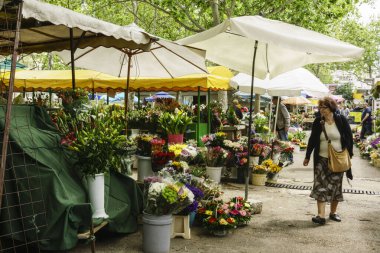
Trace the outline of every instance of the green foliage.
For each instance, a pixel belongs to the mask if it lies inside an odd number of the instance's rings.
[[[337,87],[335,93],[337,95],[342,95],[345,100],[352,100],[353,98],[353,85],[351,83],[347,83]]]
[[[226,117],[227,119],[228,124],[233,126],[234,125],[240,124],[239,123],[239,121],[235,113],[233,106],[230,106],[228,109]]]
[[[179,112],[173,114],[168,112],[163,113],[159,118],[159,122],[161,127],[166,133],[171,134],[181,134],[185,133],[187,126],[192,123],[192,118],[188,116],[185,112],[181,111],[177,111]]]
[[[83,127],[76,132],[76,139],[69,148],[77,153],[78,157],[78,161],[77,166],[85,176],[93,176],[99,173],[104,173],[111,169],[115,169],[115,166],[121,166],[121,160],[116,161],[116,157],[120,155],[120,150],[124,147],[123,143],[127,141],[124,135],[120,135],[121,125],[117,123],[117,118],[115,113],[109,112],[103,113],[101,108],[96,106],[87,112],[82,112],[77,119],[84,121]]]

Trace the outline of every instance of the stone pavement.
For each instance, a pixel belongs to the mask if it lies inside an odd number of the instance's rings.
[[[171,240],[171,252],[227,252],[231,253],[238,252],[332,252],[380,252],[380,195],[350,194],[344,194],[345,201],[338,206],[338,211],[342,218],[342,223],[327,220],[326,226],[319,226],[311,223],[311,217],[317,213],[316,201],[308,197],[310,191],[249,185],[249,197],[263,202],[263,210],[261,214],[254,216],[250,224],[234,231],[225,237],[213,237],[198,227],[191,227],[192,240],[177,238]],[[98,252],[142,252],[142,226],[140,226],[138,232],[126,235],[102,233],[97,235],[96,248]],[[365,190],[380,192],[380,169],[370,165],[368,161],[360,158],[356,148],[353,160],[353,169],[354,179],[352,183],[352,189]],[[295,163],[283,170],[280,175],[279,183],[311,186],[313,181],[312,162],[307,168],[302,165],[305,152],[300,153],[295,155]],[[233,196],[244,196],[244,185],[230,183],[222,184],[226,199]],[[79,244],[76,248],[68,252],[90,252],[89,245]],[[344,188],[351,189],[346,180],[344,178]],[[330,210],[326,209],[326,214]]]

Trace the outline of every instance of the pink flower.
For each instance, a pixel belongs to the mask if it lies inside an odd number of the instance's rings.
[[[240,209],[242,208],[242,204],[238,203],[235,204],[235,209],[239,210]]]
[[[239,211],[237,210],[232,210],[230,213],[233,215],[238,215],[239,213]]]
[[[246,216],[247,214],[248,213],[244,210],[241,210],[240,213],[241,216]]]
[[[228,207],[229,207],[227,203],[225,203],[222,205],[222,209],[228,209]]]

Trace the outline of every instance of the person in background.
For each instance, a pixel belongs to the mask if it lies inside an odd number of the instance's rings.
[[[363,141],[365,139],[365,135],[367,134],[371,135],[372,133],[372,112],[371,108],[368,104],[367,101],[365,104],[364,102],[364,107],[361,118],[361,122],[362,130],[361,128],[360,139]]]
[[[235,99],[231,102],[233,102],[233,107],[236,115],[239,120],[241,120],[243,117],[242,111],[241,110],[242,106],[240,105],[238,100],[236,99]]]
[[[279,99],[279,106],[277,118],[276,129],[278,136],[279,139],[283,141],[288,141],[288,132],[290,125],[290,115],[286,107],[282,102],[281,104],[281,98],[277,97],[273,97],[272,100],[273,105],[274,103],[274,107],[276,107]]]
[[[343,115],[347,118],[345,119],[348,119],[350,112],[350,110],[348,106],[345,106],[343,111]]]
[[[222,126],[223,125],[221,120],[220,118],[220,114],[217,108],[214,108],[212,112],[211,127],[211,133],[216,133]]]
[[[305,158],[303,162],[303,166],[308,166],[312,152],[314,152],[313,160],[314,170],[314,182],[312,191],[310,197],[317,200],[318,215],[312,218],[312,222],[322,225],[326,224],[325,211],[326,202],[331,202],[329,218],[334,221],[341,222],[340,216],[336,213],[339,202],[343,201],[342,181],[344,172],[340,173],[334,173],[329,170],[328,165],[328,142],[324,135],[322,125],[324,125],[327,135],[330,140],[333,147],[339,152],[346,148],[351,158],[353,155],[353,141],[351,129],[345,117],[336,113],[337,105],[335,101],[329,96],[319,100],[319,109],[322,116],[316,118],[313,124],[311,134],[309,139]],[[353,179],[351,168],[346,173],[347,178]]]

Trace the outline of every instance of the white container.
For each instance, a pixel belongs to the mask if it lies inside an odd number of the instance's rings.
[[[219,183],[220,183],[221,178],[221,174],[222,170],[223,167],[212,167],[206,166],[206,173],[209,177],[210,180],[211,178],[214,182]]]
[[[172,215],[165,215],[157,216],[144,213],[142,218],[143,222],[143,251],[146,253],[170,253],[170,244],[172,225]]]
[[[253,167],[254,165],[258,165],[259,163],[259,161],[260,157],[258,156],[250,156],[249,159],[249,167]]]
[[[89,196],[92,208],[93,213],[92,218],[106,218],[110,217],[106,214],[104,205],[105,201],[104,200],[104,173],[99,173],[101,174],[95,174],[95,178],[91,176],[88,176],[87,179],[88,184]]]
[[[139,182],[143,182],[145,177],[153,176],[154,174],[153,170],[152,172],[151,157],[140,156],[136,156],[138,160],[138,180]]]
[[[277,164],[279,163],[281,154],[280,153],[276,153],[274,154],[273,155],[273,162]]]
[[[298,145],[293,145],[294,151],[294,153],[300,153],[300,146]]]
[[[133,137],[139,135],[140,131],[140,129],[131,129],[131,137]]]

